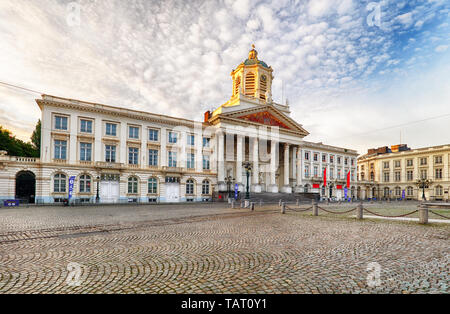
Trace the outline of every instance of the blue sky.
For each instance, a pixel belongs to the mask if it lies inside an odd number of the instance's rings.
[[[246,58],[251,44],[255,44],[260,58],[273,67],[275,77],[273,95],[276,102],[289,101],[293,117],[312,134],[305,139],[356,149],[362,154],[370,147],[396,144],[401,140],[414,147],[450,143],[450,116],[409,124],[403,124],[450,113],[450,3],[444,0],[382,1],[323,0],[305,1],[284,0],[268,1],[97,1],[1,0],[0,9],[0,80],[49,94],[201,120],[203,111],[217,107],[229,99],[231,92],[230,71]],[[38,95],[0,86],[0,123],[25,140],[29,137],[40,114],[34,100]],[[73,8],[79,8],[79,20],[76,13]]]

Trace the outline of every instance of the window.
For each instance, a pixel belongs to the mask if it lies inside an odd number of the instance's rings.
[[[139,127],[131,126],[129,126],[129,138],[132,139],[139,139]]]
[[[341,164],[341,158],[339,155],[337,158],[337,163],[340,164]]]
[[[365,170],[365,166],[363,165],[361,165],[361,170],[364,171]]]
[[[206,170],[210,170],[210,156],[208,155],[203,155],[203,169]]]
[[[92,122],[91,120],[87,120],[81,119],[80,122],[80,132],[87,133],[92,133]]]
[[[420,158],[420,164],[421,166],[426,165],[427,165],[427,159],[425,156],[424,158]]]
[[[436,185],[436,196],[442,196],[443,194],[443,190],[442,186],[438,185],[437,187]]]
[[[407,181],[412,181],[413,179],[413,171],[409,170],[411,171],[408,171],[406,172],[407,176]]]
[[[106,123],[106,135],[113,136],[117,136],[117,124],[110,123]]]
[[[337,177],[337,179],[341,179],[341,170],[342,169],[338,168]]]
[[[188,179],[186,182],[186,194],[191,195],[195,194],[194,193],[194,181],[192,179]]]
[[[112,145],[105,145],[105,160],[106,162],[110,162],[114,163],[116,160],[116,146]]]
[[[334,179],[334,168],[330,168],[329,178],[332,179]]]
[[[370,180],[373,181],[374,181],[374,172],[371,172],[370,175]]]
[[[211,139],[207,137],[203,137],[203,147],[205,148],[209,148],[210,146],[210,141]]]
[[[435,156],[435,164],[442,164],[442,156]]]
[[[187,154],[186,167],[188,169],[194,169],[195,167],[195,154],[191,153],[189,153]]]
[[[389,169],[389,162],[383,162],[383,168],[385,169]]]
[[[190,146],[194,146],[195,144],[195,138],[194,134],[188,134],[187,137],[187,145]]]
[[[169,151],[168,154],[168,166],[171,167],[177,167],[177,153],[175,152]]]
[[[389,176],[389,172],[384,172],[384,182],[389,182],[390,178]]]
[[[204,180],[202,183],[202,194],[207,195],[205,194],[209,194],[210,189],[210,185],[208,180]]]
[[[54,159],[66,160],[67,154],[67,141],[59,140],[55,140],[54,142],[55,146],[54,155]]]
[[[344,165],[348,165],[348,158],[345,158],[344,161]]]
[[[169,131],[169,135],[168,133],[169,139],[169,143],[174,144],[178,143],[177,142],[177,135],[179,135],[175,132]]]
[[[80,184],[79,188],[79,192],[82,193],[90,193],[91,191],[91,177],[88,175],[81,175],[80,177],[79,184]]]
[[[389,197],[390,195],[390,191],[388,187],[385,187],[384,190],[384,197]]]
[[[407,167],[412,167],[413,165],[413,159],[409,159],[405,162],[407,162]]]
[[[396,187],[395,190],[395,194],[397,197],[401,196],[401,188],[400,187]]]
[[[129,156],[128,163],[131,165],[136,165],[138,164],[139,156],[139,149],[134,147],[129,147]]]
[[[304,190],[305,193],[308,193],[309,191],[309,185],[305,185]]]
[[[149,166],[158,166],[158,150],[153,149],[149,149]]]
[[[401,161],[400,160],[396,160],[395,162],[394,160],[394,167],[396,168],[400,168],[401,166]]]
[[[370,169],[374,169],[374,164],[372,164],[374,163],[370,164]]]
[[[309,160],[309,152],[305,152],[305,160]]]
[[[334,155],[330,155],[330,163],[333,163],[334,161]]]
[[[413,196],[413,187],[407,187],[407,196]]]
[[[314,161],[318,161],[318,153],[314,153],[313,158]]]
[[[155,178],[149,178],[148,181],[148,193],[151,194],[157,194],[157,190],[158,186],[157,179]]]
[[[155,129],[149,129],[149,141],[159,141],[159,131]]]
[[[326,154],[322,154],[322,162],[326,162],[327,158],[327,155]]]
[[[63,116],[55,116],[55,129],[58,130],[68,130],[68,118]]]
[[[351,162],[351,166],[354,166],[355,161],[352,157]]]
[[[56,174],[54,177],[54,192],[57,193],[65,193],[66,191],[66,175],[62,174]]]
[[[91,161],[92,148],[92,144],[90,143],[80,143],[80,161]]]
[[[421,169],[420,174],[421,179],[427,179],[427,170],[422,170]]]
[[[400,182],[401,180],[401,172],[397,171],[396,171],[394,175],[395,175],[395,180],[396,182]]]
[[[128,179],[128,194],[137,194],[138,192],[138,179],[135,177],[131,177],[129,178]]]
[[[308,165],[305,165],[305,178],[309,178],[310,174],[309,167]]]
[[[317,177],[318,175],[318,168],[316,165],[314,168],[314,177]]]
[[[444,169],[440,168],[436,168],[438,169],[435,169],[435,179],[437,180],[441,180],[442,178],[442,170]]]
[[[364,177],[364,172],[361,172],[360,177],[363,182],[365,178]]]

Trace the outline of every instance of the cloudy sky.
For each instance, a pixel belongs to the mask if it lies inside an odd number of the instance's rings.
[[[305,139],[356,149],[362,154],[370,147],[397,144],[401,139],[413,148],[450,143],[450,3],[445,0],[379,0],[374,1],[338,0],[209,1],[87,0],[72,1],[54,0],[0,0],[0,81],[21,86],[38,92],[200,120],[204,111],[215,108],[228,100],[231,94],[231,70],[245,60],[253,42],[261,59],[273,67],[275,78],[273,94],[276,102],[289,101],[293,117],[312,134]],[[34,101],[40,95],[0,85],[0,124],[13,131],[19,138],[28,139],[41,112]]]

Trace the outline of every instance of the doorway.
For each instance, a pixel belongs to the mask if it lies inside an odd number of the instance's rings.
[[[15,198],[28,203],[35,203],[36,182],[36,178],[34,173],[30,171],[20,171],[16,176]]]

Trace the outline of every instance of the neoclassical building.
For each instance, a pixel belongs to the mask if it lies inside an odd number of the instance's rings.
[[[429,187],[425,189],[425,198],[428,200],[438,200],[445,201],[449,200],[450,180],[450,172],[449,168],[450,154],[450,145],[444,145],[414,149],[410,149],[407,145],[402,144],[389,147],[381,147],[377,149],[370,149],[367,154],[358,158],[358,178],[359,182],[358,193],[360,193],[362,198],[384,198],[399,199],[404,198],[408,199],[423,200],[423,189],[417,186],[416,183],[419,179],[428,179],[433,182]]]
[[[26,198],[31,201],[46,203],[59,202],[68,197],[79,202],[163,202],[208,201],[214,195],[226,196],[227,191],[236,187],[242,194],[248,186],[252,193],[318,193],[324,197],[344,198],[344,189],[348,188],[348,196],[354,195],[356,184],[357,151],[304,141],[309,133],[298,123],[291,118],[289,105],[275,103],[271,97],[273,69],[258,58],[258,53],[253,47],[247,59],[231,72],[232,83],[232,98],[212,112],[207,111],[202,122],[66,98],[44,95],[36,101],[42,113],[41,158],[23,158],[0,154],[0,199]],[[327,180],[322,177],[326,168]]]

